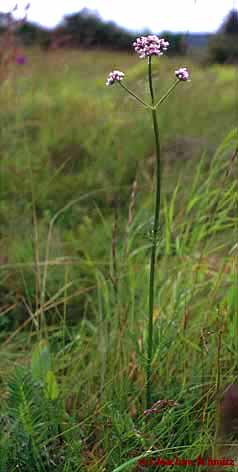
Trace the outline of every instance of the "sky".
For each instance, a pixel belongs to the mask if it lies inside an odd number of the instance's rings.
[[[97,10],[101,17],[105,20],[112,20],[128,29],[136,31],[143,31],[143,29],[148,28],[155,33],[165,30],[187,32],[212,32],[216,31],[231,8],[238,8],[238,0],[152,0],[148,1],[138,0],[90,0],[86,1],[80,0],[31,0],[31,4],[28,14],[29,20],[36,22],[48,27],[53,27],[62,20],[64,15],[77,12],[86,7],[93,10]],[[24,8],[28,1],[18,0],[0,0],[0,11],[4,12],[14,8],[17,2],[19,6],[18,15],[22,13]]]

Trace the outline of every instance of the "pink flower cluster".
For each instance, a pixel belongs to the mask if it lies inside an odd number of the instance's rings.
[[[169,42],[164,39],[159,37],[155,35],[150,35],[144,36],[139,37],[133,42],[133,46],[135,50],[138,54],[140,58],[150,57],[154,55],[157,56],[161,56],[167,50],[169,46]],[[125,75],[122,71],[114,70],[108,76],[106,84],[107,86],[111,86],[116,82],[121,82]],[[177,70],[175,70],[175,74],[179,81],[190,81],[190,74],[186,67],[182,67]]]
[[[26,56],[22,55],[18,55],[17,57],[16,55],[16,63],[19,65],[25,65],[27,61]]]
[[[161,39],[159,38],[155,35],[149,35],[146,37],[142,36],[142,37],[137,38],[135,42],[133,44],[135,50],[138,54],[140,58],[142,58],[149,57],[154,55],[159,56],[163,55],[163,52],[167,50],[169,45],[169,42],[162,38]]]
[[[120,81],[119,82],[124,78],[124,73],[120,71],[116,70],[115,70],[111,72],[110,73],[107,79],[106,85],[109,86],[113,85],[116,81]]]
[[[182,67],[175,71],[175,73],[176,77],[181,81],[188,81],[190,76],[188,71],[186,67]]]

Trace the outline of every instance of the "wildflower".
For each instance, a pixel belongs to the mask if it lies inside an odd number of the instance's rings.
[[[190,80],[190,75],[186,67],[182,67],[175,71],[175,73],[176,77],[181,81],[186,81]]]
[[[26,64],[27,61],[25,56],[21,55],[17,56],[16,57],[16,62],[18,65],[22,65]]]
[[[106,84],[108,86],[112,85],[117,81],[121,82],[120,81],[124,78],[124,73],[120,71],[116,70],[113,70],[109,75]]]
[[[136,39],[136,40],[133,44],[135,50],[138,54],[140,58],[142,58],[149,57],[154,55],[159,56],[163,55],[163,52],[167,50],[169,45],[169,42],[162,38],[160,38],[155,35],[148,35],[147,37],[143,36]]]

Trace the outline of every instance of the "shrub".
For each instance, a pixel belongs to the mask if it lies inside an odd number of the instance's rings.
[[[238,35],[232,35],[218,34],[214,36],[209,40],[209,62],[213,62],[221,64],[228,63],[238,63]]]
[[[226,17],[217,34],[210,39],[209,44],[209,56],[210,62],[215,62],[220,64],[229,63],[238,63],[238,14],[236,10],[231,10],[227,17]]]

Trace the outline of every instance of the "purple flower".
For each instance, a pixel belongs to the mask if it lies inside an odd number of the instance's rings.
[[[169,45],[169,42],[162,38],[160,38],[155,35],[149,35],[146,37],[142,36],[142,37],[137,38],[135,42],[133,44],[135,50],[138,54],[140,58],[142,58],[149,57],[154,55],[159,56],[163,55],[163,52],[167,50]]]
[[[120,71],[116,70],[113,70],[109,75],[107,80],[106,85],[109,86],[113,85],[116,81],[120,81],[119,82],[124,78],[124,73]]]
[[[186,67],[182,67],[175,71],[175,73],[176,77],[181,81],[190,81],[190,75]]]
[[[16,57],[16,62],[18,65],[22,65],[26,64],[27,60],[25,56],[21,55],[17,56]]]

